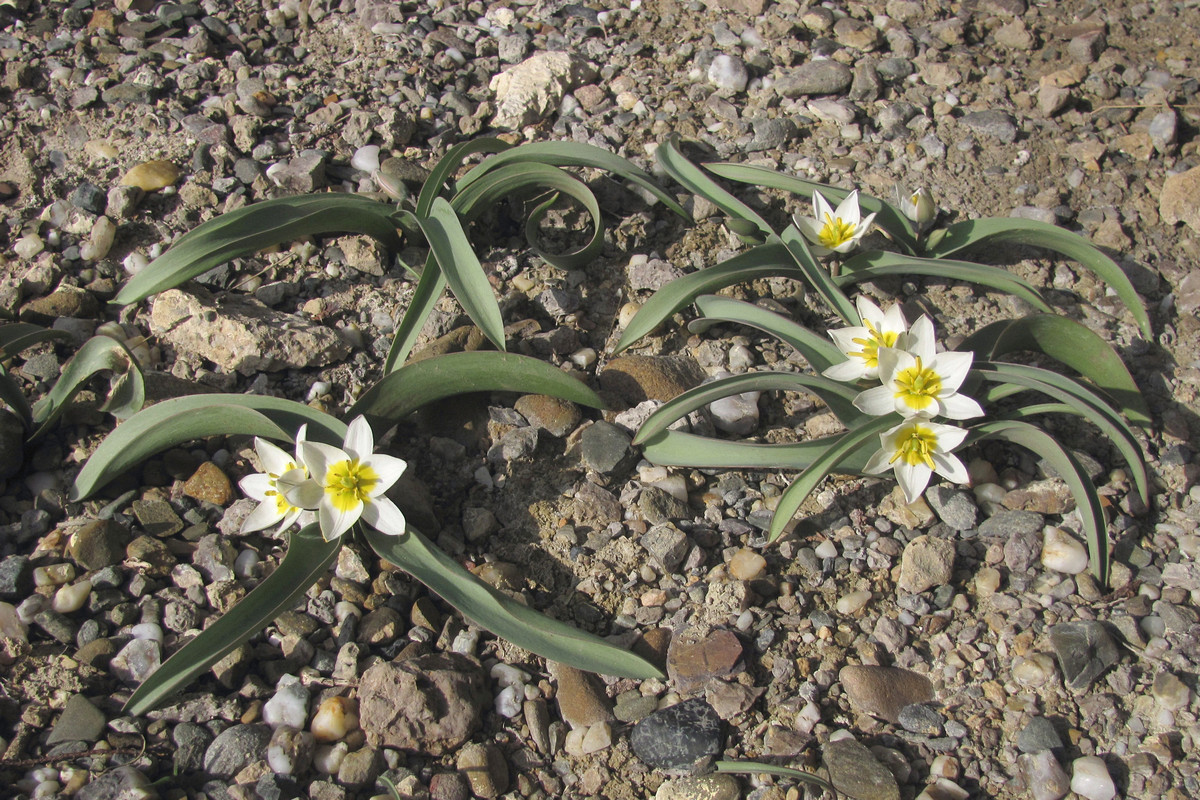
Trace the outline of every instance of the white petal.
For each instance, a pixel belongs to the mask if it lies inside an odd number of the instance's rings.
[[[834,250],[815,243],[811,243],[809,249],[813,256],[819,258],[824,257],[834,252]]]
[[[267,500],[267,492],[275,490],[275,481],[264,473],[255,473],[246,476],[241,479],[238,484],[243,493],[252,499],[261,502]]]
[[[246,533],[263,530],[284,518],[284,514],[278,512],[278,504],[273,496],[257,506],[245,519],[242,525],[241,532]]]
[[[869,232],[876,214],[872,213],[858,221],[859,238]]]
[[[318,483],[314,480],[307,480],[288,487],[284,492],[285,499],[292,505],[296,507],[310,510],[318,508],[325,496],[323,485]]]
[[[906,349],[910,353],[926,362],[930,361],[935,357],[936,349],[935,334],[932,320],[927,315],[923,314],[912,324],[908,331]]]
[[[864,295],[858,295],[855,302],[858,313],[864,324],[868,322],[872,324],[878,329],[882,327],[885,319],[885,314],[880,307]]]
[[[960,427],[937,423],[925,423],[925,427],[930,428],[937,438],[936,451],[941,452],[950,452],[959,446],[967,436],[968,431]]]
[[[885,447],[875,452],[870,458],[863,469],[864,473],[869,474],[879,474],[891,469],[894,465],[890,462],[894,452]]]
[[[326,541],[331,541],[341,536],[358,521],[363,512],[363,504],[359,503],[354,507],[344,511],[337,509],[327,497],[322,498],[319,509],[319,521],[322,534]]]
[[[969,474],[965,466],[960,459],[953,455],[934,452],[932,456],[937,474],[957,484],[968,484],[970,480]]]
[[[940,414],[948,419],[961,420],[970,419],[983,416],[985,412],[979,403],[966,395],[957,393],[944,397],[939,397],[938,401],[941,408]]]
[[[852,358],[831,366],[822,372],[822,376],[831,380],[843,382],[853,382],[866,377],[871,377],[870,371],[863,360],[858,358]]]
[[[376,497],[383,494],[398,480],[405,470],[407,465],[405,461],[391,456],[380,454],[374,454],[360,461],[362,466],[370,467],[378,475],[378,479],[370,492],[370,497]]]
[[[317,442],[306,441],[301,444],[302,458],[313,479],[323,485],[325,481],[325,476],[329,466],[341,461],[350,460],[349,456],[341,449],[325,444]]]
[[[852,351],[857,351],[861,349],[860,345],[853,340],[856,339],[868,339],[871,335],[869,329],[865,327],[855,326],[828,331],[830,337],[841,352],[847,354]]]
[[[390,498],[380,497],[374,499],[364,507],[362,517],[365,522],[384,534],[396,536],[403,535],[406,530],[406,521],[404,515]]]
[[[949,393],[957,390],[967,376],[973,361],[973,352],[948,351],[939,354],[929,364],[938,374],[941,379],[943,393]]]
[[[887,386],[890,391],[895,391],[896,387],[892,385],[894,377],[898,372],[915,366],[916,361],[913,355],[906,351],[897,348],[881,347],[878,351],[878,372],[881,382]]]
[[[821,222],[805,217],[796,216],[794,222],[796,226],[810,243],[810,250],[817,246],[820,240],[820,231],[823,226]],[[815,248],[812,252],[816,253]]]
[[[277,475],[287,470],[293,462],[293,457],[269,441],[256,436],[255,441],[255,449],[264,472]]]
[[[835,212],[834,216],[851,225],[857,226],[861,218],[861,213],[858,198],[858,191],[854,190],[847,195],[839,204]]]
[[[894,391],[885,386],[880,386],[862,392],[855,397],[853,403],[860,411],[873,416],[882,416],[892,413],[895,409]]]
[[[908,503],[913,503],[920,497],[928,484],[932,474],[930,468],[924,464],[909,465],[901,459],[895,463],[895,468],[897,480],[903,491]]]
[[[343,448],[353,459],[363,460],[374,451],[374,441],[371,427],[364,417],[360,415],[350,422]]]
[[[895,303],[884,312],[881,320],[877,327],[885,331],[893,331],[897,333],[904,333],[907,329],[907,324],[904,316],[902,307],[899,303]]]
[[[283,516],[279,528],[280,531],[286,530],[296,523],[299,518],[306,513],[303,509],[294,507]]]
[[[819,226],[823,225],[825,221],[826,215],[834,216],[834,210],[832,207],[819,191],[814,191],[812,199],[814,210],[814,216]]]

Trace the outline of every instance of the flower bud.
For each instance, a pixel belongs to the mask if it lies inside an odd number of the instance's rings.
[[[908,218],[922,228],[933,222],[937,215],[937,208],[927,188],[921,187],[915,192],[902,199],[901,206],[904,213]]]

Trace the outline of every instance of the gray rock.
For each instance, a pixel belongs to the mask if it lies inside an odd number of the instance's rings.
[[[104,90],[101,97],[104,103],[111,105],[125,105],[132,104],[147,105],[153,103],[157,93],[153,87],[138,83],[128,82],[112,86]]]
[[[647,290],[656,291],[677,278],[682,277],[684,272],[667,261],[660,259],[649,259],[644,261],[639,259],[631,262],[627,269],[627,276],[631,289],[636,291]],[[754,124],[755,134],[757,138],[760,123],[771,123],[782,121],[772,118],[771,120],[756,120]]]
[[[577,525],[598,530],[605,528],[610,524],[622,520],[623,509],[618,498],[607,490],[589,481],[585,481],[576,492],[572,502],[572,518]]]
[[[203,765],[205,771],[219,778],[231,778],[247,765],[263,758],[272,734],[270,727],[264,724],[238,724],[226,729],[215,738],[205,752]]]
[[[359,688],[360,724],[371,746],[425,751],[437,755],[456,750],[481,726],[481,707],[490,701],[480,667],[473,659],[454,653],[440,653],[419,656],[402,661],[376,663],[363,674]]]
[[[796,137],[798,129],[794,121],[788,118],[770,118],[766,119],[757,119],[752,122],[753,137],[746,147],[747,152],[754,152],[782,148]]]
[[[106,723],[105,715],[83,695],[75,694],[68,699],[59,718],[54,725],[47,739],[47,744],[55,744],[66,741],[81,742],[95,742],[99,740]]]
[[[605,421],[598,421],[583,431],[580,443],[580,453],[584,464],[589,468],[601,474],[611,474],[629,456],[631,440],[628,434],[616,425]]]
[[[293,159],[272,165],[266,172],[266,176],[278,187],[286,192],[294,194],[307,194],[326,186],[327,182],[325,156],[322,152],[306,151]]]
[[[69,542],[68,551],[75,562],[86,571],[97,570],[120,563],[125,558],[125,549],[130,539],[130,534],[123,526],[112,520],[92,520],[76,529]]]
[[[537,298],[537,302],[549,316],[559,318],[580,309],[581,301],[578,295],[559,288],[550,288],[543,291]]]
[[[673,573],[677,571],[687,553],[690,544],[686,534],[673,525],[666,524],[653,527],[639,539],[640,543],[667,573]]]
[[[1018,749],[1023,753],[1035,753],[1046,750],[1059,750],[1063,749],[1063,743],[1054,726],[1050,720],[1044,717],[1034,717],[1029,722],[1018,734],[1016,741]]]
[[[338,771],[338,783],[350,789],[359,789],[372,785],[379,774],[384,764],[383,758],[380,751],[371,747],[364,747],[346,754]]]
[[[1197,612],[1193,609],[1161,600],[1154,602],[1153,612],[1161,618],[1167,631],[1179,633],[1186,633],[1198,620]]]
[[[75,800],[157,800],[159,795],[155,787],[146,776],[131,766],[121,766],[103,773],[79,789],[74,796]]]
[[[898,718],[899,724],[908,731],[934,737],[942,735],[944,720],[941,714],[931,707],[924,704],[910,704],[901,709]]]
[[[704,699],[694,698],[653,713],[635,725],[630,735],[630,744],[634,752],[642,761],[657,769],[674,769],[690,767],[699,759],[718,754],[721,746],[721,721],[715,710]]]
[[[33,567],[28,556],[24,555],[11,555],[0,561],[0,600],[11,601],[21,601],[32,592],[34,586],[32,574]]]
[[[927,535],[922,535],[915,538],[907,544],[902,556],[900,577],[897,585],[899,590],[913,594],[918,594],[936,586],[948,583],[952,575],[955,555],[955,546],[951,541]]]
[[[20,472],[24,459],[25,432],[23,424],[18,417],[7,409],[0,407],[0,480],[7,480]]]
[[[477,797],[487,800],[498,797],[508,789],[509,775],[507,761],[501,751],[493,744],[482,744],[473,742],[463,747],[457,755],[456,764],[458,771],[466,775],[473,794]]]
[[[208,359],[227,371],[236,371],[248,376],[264,371],[326,366],[347,356],[351,349],[335,331],[297,316],[272,310],[257,301],[231,294],[218,301],[202,289],[194,295],[173,289],[157,295],[153,303],[150,321],[151,330],[168,341],[180,351]]]
[[[1045,524],[1044,517],[1036,512],[1020,510],[1002,509],[978,525],[978,535],[983,538],[998,538],[1006,540],[1014,536],[1024,534],[1040,534]]]
[[[504,434],[488,451],[487,457],[490,463],[502,463],[514,461],[532,455],[536,450],[539,439],[539,429],[531,427],[524,427],[511,430]]]
[[[1019,533],[1014,535],[1005,542],[1004,547],[1005,565],[1015,574],[1026,573],[1040,556],[1042,542],[1040,536],[1036,533]]]
[[[161,652],[159,642],[148,639],[134,639],[124,646],[110,661],[109,669],[119,680],[134,684],[141,683],[155,671],[161,663]]]
[[[900,800],[899,787],[891,771],[874,757],[869,749],[853,739],[846,738],[826,743],[822,750],[822,761],[829,774],[830,781],[838,791],[857,800]]]
[[[1005,112],[994,109],[969,112],[962,119],[963,123],[975,132],[993,137],[1004,143],[1010,143],[1016,140],[1018,128],[1013,117]]]
[[[203,766],[203,758],[214,737],[207,729],[192,722],[181,722],[172,729],[172,740],[176,746],[172,759],[176,772],[200,770]]]
[[[495,93],[497,112],[491,123],[494,127],[516,129],[535,123],[558,109],[566,93],[593,80],[597,74],[592,65],[578,57],[561,51],[539,53],[493,77],[488,87]]]
[[[1148,127],[1148,133],[1156,149],[1160,152],[1170,152],[1177,140],[1178,118],[1174,110],[1168,109],[1154,115]]]
[[[1118,660],[1119,652],[1116,644],[1103,625],[1095,621],[1057,623],[1049,631],[1050,643],[1057,657],[1067,686],[1077,692],[1084,692],[1104,672]]]
[[[1162,185],[1159,200],[1159,213],[1164,224],[1173,225],[1179,222],[1183,222],[1194,231],[1200,232],[1200,165],[1184,172],[1168,176]]]
[[[683,519],[691,516],[687,503],[680,500],[674,496],[654,486],[647,486],[638,497],[637,507],[643,518],[652,525],[661,525],[673,520]]]
[[[978,516],[978,508],[968,492],[937,484],[926,491],[925,498],[928,504],[944,523],[954,530],[969,530],[975,527]]]
[[[779,77],[774,84],[775,91],[782,97],[793,98],[804,96],[839,94],[847,90],[852,84],[853,74],[850,68],[836,61],[828,60],[814,60],[795,68]]]

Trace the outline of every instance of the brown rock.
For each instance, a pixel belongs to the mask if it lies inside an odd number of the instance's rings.
[[[454,653],[424,654],[401,662],[375,664],[363,674],[359,689],[360,723],[370,746],[423,751],[436,756],[456,750],[481,727],[481,708],[490,701],[481,669],[473,659]]]
[[[613,393],[631,407],[649,399],[665,402],[700,384],[704,377],[703,371],[690,356],[648,356],[632,355],[618,358],[609,362],[600,376],[601,387],[605,390]]]
[[[952,577],[955,554],[955,547],[952,541],[926,535],[915,537],[906,547],[902,556],[900,575],[897,585],[900,590],[913,594],[918,594],[936,586],[948,583]]]
[[[700,628],[692,628],[685,631],[673,640],[668,650],[667,661],[668,674],[678,690],[685,693],[700,689],[711,679],[728,677],[736,672],[743,655],[743,645],[734,632],[724,630],[710,632]]]
[[[586,480],[577,491],[572,502],[571,515],[576,525],[600,531],[611,523],[621,521],[623,514],[623,510],[617,497],[612,493]]]
[[[199,467],[185,483],[183,489],[184,494],[195,499],[211,503],[220,506],[226,506],[232,501],[234,493],[232,483],[221,469],[211,462],[204,462]]]
[[[61,317],[84,318],[94,318],[99,316],[100,306],[95,297],[84,289],[69,285],[60,287],[47,296],[35,299],[26,304],[20,311],[20,320],[50,326]]]
[[[1063,514],[1074,508],[1075,503],[1068,486],[1060,478],[1051,478],[1031,482],[1006,493],[1001,504],[1010,509],[1032,511],[1045,515],[1052,514]]]
[[[487,800],[498,797],[507,790],[509,781],[507,762],[500,750],[495,745],[472,743],[462,748],[457,757],[456,766],[461,773],[465,774],[470,784],[472,793],[477,797]]]
[[[1159,199],[1159,213],[1164,224],[1171,225],[1182,221],[1194,231],[1200,232],[1200,167],[1194,167],[1188,171],[1168,177],[1163,184]]]
[[[829,776],[830,781],[838,791],[849,797],[865,800],[899,800],[900,794],[896,779],[888,768],[877,760],[866,746],[852,739],[841,739],[826,743],[823,749],[822,760]]]
[[[645,632],[640,640],[635,643],[633,648],[635,652],[661,669],[665,669],[667,655],[672,638],[670,628],[652,628]]]
[[[564,664],[550,662],[549,669],[557,684],[556,698],[562,718],[574,728],[585,728],[603,722],[612,722],[615,718],[612,711],[612,703],[599,679],[594,675]]]
[[[927,702],[933,698],[933,686],[927,678],[915,672],[895,667],[852,665],[842,668],[838,676],[846,692],[852,708],[857,711],[897,723],[900,710],[906,705]]]
[[[546,395],[524,395],[516,401],[515,408],[532,426],[543,429],[557,437],[563,437],[576,427],[582,418],[579,408],[570,401]]]

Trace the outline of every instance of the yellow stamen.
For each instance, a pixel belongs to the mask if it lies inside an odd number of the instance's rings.
[[[378,475],[371,467],[354,460],[345,460],[330,466],[326,473],[325,490],[335,508],[341,511],[349,511],[366,502],[379,479]]]
[[[923,411],[936,403],[936,399],[942,390],[942,379],[934,370],[924,367],[919,356],[914,366],[901,371],[893,377],[898,388],[894,395],[910,408],[919,411]]]
[[[878,348],[883,347],[893,347],[898,339],[898,333],[891,331],[878,331],[870,321],[864,321],[864,325],[868,328],[869,333],[867,337],[851,339],[853,343],[858,344],[862,349],[858,351],[847,352],[848,356],[862,359],[868,368],[878,368]]]
[[[821,245],[833,249],[853,239],[857,226],[849,223],[840,217],[834,217],[827,212],[824,216],[824,224],[818,234]]]
[[[922,426],[917,423],[899,432],[896,441],[896,451],[888,464],[901,460],[909,466],[915,466],[922,463],[931,469],[935,469],[932,453],[937,449],[937,437],[933,430]]]

